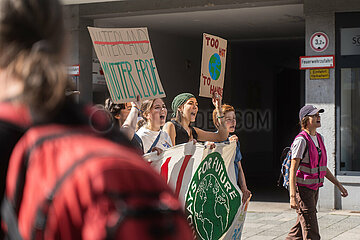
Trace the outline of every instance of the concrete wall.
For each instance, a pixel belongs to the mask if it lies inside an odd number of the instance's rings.
[[[78,78],[78,89],[80,92],[80,100],[85,103],[92,103],[92,43],[88,32],[87,27],[93,25],[93,20],[86,18],[82,18],[79,9],[79,5],[73,5],[64,7],[65,17],[66,20],[65,23],[69,33],[69,42],[70,48],[69,54],[68,65],[80,65],[80,75]]]
[[[327,151],[328,165],[329,170],[336,176],[349,192],[348,198],[341,198],[339,192],[335,186],[325,179],[324,187],[320,190],[319,205],[319,209],[332,209],[337,208],[355,210],[359,209],[359,200],[360,184],[360,177],[336,175],[336,132],[337,128],[336,109],[336,81],[340,81],[340,79],[335,79],[335,69],[330,69],[330,79],[322,80],[310,80],[309,74],[309,70],[306,70],[306,104],[313,104],[319,108],[324,108],[325,112],[322,116],[321,122],[323,126],[318,130],[324,137]],[[360,1],[328,0],[304,0],[304,10],[306,25],[306,37],[305,41],[306,47],[306,56],[325,55],[335,55],[335,12],[352,11],[360,11]],[[312,34],[319,31],[326,33],[329,38],[329,46],[325,51],[318,53],[312,50],[309,43]]]

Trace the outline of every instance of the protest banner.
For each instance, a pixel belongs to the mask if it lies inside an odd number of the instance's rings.
[[[100,63],[105,76],[106,83],[112,100],[116,103],[122,103],[134,101],[138,95],[143,100],[148,99],[161,98],[166,96],[159,77],[155,63],[147,30],[147,28],[98,28],[88,27],[95,51]]]
[[[200,85],[199,96],[207,97],[211,98],[214,92],[218,92],[222,97],[223,93],[223,89],[225,72],[226,59],[227,47],[227,40],[223,39],[219,37],[204,33],[203,36],[203,42],[202,59],[200,81]]]
[[[211,240],[214,239],[240,239],[249,201],[242,205],[242,195],[240,190],[236,183],[234,160],[236,152],[236,141],[229,144],[220,143],[213,149],[205,148],[203,145],[190,143],[178,145],[166,150],[159,156],[152,154],[144,156],[174,190],[175,194],[179,199],[184,209],[189,223],[197,239]]]

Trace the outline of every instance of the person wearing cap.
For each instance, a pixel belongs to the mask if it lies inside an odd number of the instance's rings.
[[[181,93],[173,99],[171,107],[173,111],[173,119],[165,124],[164,131],[168,133],[172,142],[173,146],[184,143],[194,140],[205,141],[220,142],[226,140],[228,136],[228,132],[226,126],[225,127],[224,115],[221,108],[221,97],[216,93],[213,97],[212,101],[214,105],[217,112],[217,118],[219,122],[219,127],[217,132],[205,131],[197,127],[193,127],[189,124],[195,122],[196,117],[198,110],[198,104],[196,99],[194,95],[190,93]]]
[[[324,109],[318,109],[312,105],[306,105],[300,109],[299,116],[301,131],[294,140],[291,146],[291,150],[292,158],[290,168],[289,186],[290,198],[290,207],[297,210],[298,215],[296,223],[291,229],[286,239],[288,240],[295,239],[310,239],[315,240],[320,239],[319,228],[316,214],[317,210],[316,207],[318,199],[319,189],[323,184],[325,177],[340,190],[342,197],[346,197],[349,193],[334,176],[327,167],[327,156],[323,136],[317,132],[317,128],[321,127],[320,116],[319,114],[324,112]]]

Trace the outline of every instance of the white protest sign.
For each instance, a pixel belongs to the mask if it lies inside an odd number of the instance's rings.
[[[201,66],[200,87],[199,96],[208,97],[212,97],[213,93],[216,92],[221,96],[223,95],[223,90],[225,71],[226,60],[227,44],[227,40],[223,39],[219,37],[204,33],[203,38],[202,62]]]
[[[301,70],[306,69],[311,69],[330,68],[334,68],[335,66],[335,56],[333,55],[328,55],[324,56],[301,56],[300,59],[300,68]]]
[[[205,148],[200,144],[187,143],[176,146],[166,150],[159,156],[155,154],[146,155],[145,157],[167,182],[181,202],[186,214],[187,219],[197,239],[240,239],[246,214],[247,207],[249,203],[249,199],[244,203],[242,203],[242,194],[236,182],[234,163],[236,151],[236,141],[229,144],[217,144],[214,149]]]
[[[100,62],[112,100],[116,103],[133,102],[138,94],[142,100],[166,97],[162,85],[157,70],[150,43],[147,28],[98,28],[88,27],[89,32],[94,46],[95,51]]]

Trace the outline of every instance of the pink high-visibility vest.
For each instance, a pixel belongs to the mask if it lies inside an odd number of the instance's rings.
[[[318,132],[316,135],[320,148],[320,154],[317,148],[308,133],[304,131],[301,131],[298,136],[302,135],[301,136],[306,139],[308,152],[309,156],[309,163],[304,163],[301,161],[298,169],[296,175],[296,182],[297,186],[303,186],[311,189],[316,190],[320,187],[323,186],[324,178],[326,174],[327,168],[327,157],[326,150],[321,136]],[[320,155],[320,159],[319,158]]]

